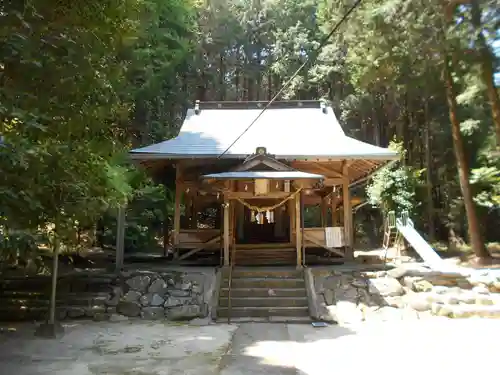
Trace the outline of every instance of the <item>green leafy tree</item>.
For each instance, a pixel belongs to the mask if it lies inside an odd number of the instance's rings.
[[[400,156],[400,160],[385,167],[376,173],[367,189],[367,193],[371,204],[380,208],[386,214],[391,211],[395,211],[397,215],[406,210],[411,214],[416,211],[418,203],[415,198],[421,175],[423,171],[414,168],[403,164],[405,153],[401,143],[392,142],[389,147],[398,152]]]

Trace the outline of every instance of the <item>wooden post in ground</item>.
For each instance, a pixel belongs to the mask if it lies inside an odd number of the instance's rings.
[[[349,188],[349,182],[348,165],[344,162],[342,170],[343,178],[342,176],[343,184],[342,188],[343,196],[343,206],[344,226],[345,238],[346,258],[351,259],[354,257],[353,250],[353,218],[351,202],[351,198]]]
[[[224,256],[224,266],[229,266],[229,253],[230,237],[229,233],[230,221],[230,201],[226,195],[224,196],[223,213],[223,234]]]
[[[182,183],[182,173],[181,169],[180,164],[176,164],[176,182],[175,186],[176,186],[175,196],[174,211],[173,236],[174,258],[178,258],[179,254],[178,247],[179,243],[180,225],[180,207],[183,190],[184,187]]]
[[[126,214],[126,205],[121,205],[118,209],[117,221],[116,240],[116,253],[115,268],[118,273],[123,267],[124,261],[124,242],[125,236]]]
[[[301,220],[301,196],[302,195],[298,194],[295,199],[295,238],[296,246],[297,264],[297,268],[302,267],[302,243]]]

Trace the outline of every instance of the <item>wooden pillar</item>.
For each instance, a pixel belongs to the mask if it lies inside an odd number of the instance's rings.
[[[338,213],[337,211],[338,199],[335,187],[332,189],[334,189],[331,195],[331,219],[332,227],[334,227],[338,225]]]
[[[165,183],[164,187],[164,191],[165,203],[163,209],[164,216],[163,229],[163,256],[165,257],[167,256],[169,237],[169,228],[168,207],[168,203],[167,205],[169,191]]]
[[[348,166],[345,162],[342,169],[343,178],[342,176],[343,184],[342,188],[343,196],[343,207],[344,225],[346,248],[346,258],[353,258],[353,219],[351,203],[351,198],[349,188],[349,181]]]
[[[125,236],[126,214],[126,205],[123,205],[118,208],[117,222],[116,239],[116,258],[115,265],[116,271],[120,271],[123,267],[124,261],[124,242]]]
[[[326,197],[323,197],[321,200],[321,224],[323,228],[327,227],[328,223],[327,214],[327,206]]]
[[[183,186],[181,178],[182,174],[181,168],[179,164],[177,164],[176,169],[176,188],[175,195],[174,212],[173,235],[174,258],[178,258],[178,249],[180,229],[180,205],[184,186]]]
[[[224,256],[224,266],[229,266],[229,254],[230,236],[229,232],[230,226],[230,211],[229,209],[230,201],[227,195],[224,196],[223,213],[223,234]]]
[[[244,234],[245,217],[246,215],[246,209],[244,205],[239,202],[237,204],[235,201],[236,207],[235,206],[236,214],[236,219],[235,217],[237,230],[236,237],[239,243],[243,238]]]
[[[192,204],[192,228],[197,230],[198,226],[198,214],[200,207],[200,206],[199,202],[200,198],[197,191],[193,191]]]
[[[187,228],[188,229],[192,229],[192,199],[191,192],[189,191],[184,194],[184,211],[185,219],[184,224]]]
[[[301,221],[301,194],[298,194],[295,199],[295,240],[296,244],[297,264],[297,268],[302,267],[302,244]]]
[[[284,206],[280,206],[274,210],[274,235],[277,237],[282,237],[283,235],[283,217],[284,217],[283,213]]]
[[[288,205],[289,211],[290,233],[290,240],[289,238],[290,243],[294,243],[295,239],[294,238],[294,234],[296,230],[296,226],[295,209],[295,203],[291,198],[288,203],[289,203],[289,207]]]

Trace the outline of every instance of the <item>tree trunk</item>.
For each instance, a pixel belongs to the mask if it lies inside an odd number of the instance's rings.
[[[476,256],[481,260],[492,258],[485,246],[481,233],[475,206],[471,190],[469,178],[469,168],[464,149],[464,144],[460,128],[460,124],[457,115],[457,107],[456,96],[451,71],[449,58],[445,54],[444,69],[443,71],[446,90],[446,94],[449,112],[449,116],[452,129],[453,144],[457,163],[459,180],[461,190],[464,202],[468,224],[468,231],[470,244]]]
[[[494,57],[491,50],[487,44],[481,28],[481,9],[477,0],[473,0],[471,3],[471,7],[472,23],[477,32],[476,39],[477,47],[479,52],[479,56],[481,68],[481,74],[482,80],[487,89],[487,94],[489,102],[491,108],[492,116],[495,127],[497,145],[500,149],[500,100],[497,89],[496,90],[494,79]]]
[[[428,224],[428,236],[430,241],[433,242],[435,241],[434,210],[433,192],[432,171],[432,159],[431,144],[429,112],[428,103],[426,99],[424,106],[425,139],[425,155],[426,177],[427,206]]]
[[[218,91],[219,100],[221,101],[225,100],[225,93],[226,89],[225,80],[225,70],[224,57],[222,53],[219,56],[219,84]]]

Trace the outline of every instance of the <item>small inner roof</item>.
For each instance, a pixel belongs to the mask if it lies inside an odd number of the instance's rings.
[[[322,175],[309,173],[298,171],[241,171],[239,172],[227,172],[204,175],[202,178],[207,179],[274,179],[295,180],[300,179],[322,179],[326,178]]]
[[[261,114],[262,108],[267,102],[230,104],[218,103],[200,103],[200,110],[188,109],[186,117],[178,136],[170,140],[131,151],[131,158],[139,160],[219,157],[224,152],[223,158],[243,158],[254,153],[257,147],[265,147],[267,151],[278,159],[299,159],[316,158],[389,160],[397,158],[397,153],[391,150],[362,142],[346,136],[331,107],[323,105],[318,101],[290,101],[288,102],[277,102]],[[260,113],[260,118],[246,131],[249,126]],[[231,146],[238,137],[240,138]]]

